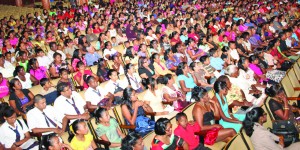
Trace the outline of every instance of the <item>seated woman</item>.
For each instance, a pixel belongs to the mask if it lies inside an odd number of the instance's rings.
[[[39,63],[36,58],[33,58],[29,60],[29,70],[28,68],[30,75],[31,75],[37,79],[39,81],[43,78],[50,78],[48,74],[47,68],[46,68],[43,66],[39,66]]]
[[[19,79],[19,80],[22,85],[24,89],[28,89],[32,87],[32,85],[37,85],[39,82],[34,76],[30,74],[25,72],[23,67],[21,66],[17,66],[15,69],[14,73],[13,74],[15,78]]]
[[[151,64],[149,64],[149,60],[145,57],[141,57],[139,58],[138,69],[139,67],[138,72],[141,78],[149,78],[151,77],[156,79],[159,75],[158,74],[155,70],[153,65]]]
[[[276,82],[269,79],[268,79],[258,64],[259,64],[259,61],[257,57],[258,56],[252,55],[249,58],[249,63],[250,61],[249,67],[255,74],[258,79],[258,80],[260,83],[265,82],[272,83],[276,83]]]
[[[175,73],[171,72],[166,66],[165,63],[162,63],[159,57],[160,57],[158,53],[154,53],[153,55],[152,53],[151,60],[152,61],[154,68],[156,73],[157,71],[158,75],[173,74]]]
[[[145,150],[147,149],[144,145],[142,136],[141,136],[135,132],[130,132],[126,137],[122,139],[121,146],[121,150]]]
[[[239,78],[239,74],[238,67],[234,65],[229,65],[226,69],[226,74],[229,76],[225,77],[227,84],[227,86],[229,86],[230,95],[232,96],[230,102],[232,99],[236,99],[240,101],[247,100],[249,102],[247,105],[251,103],[252,103],[254,105],[259,106],[263,105],[266,96],[263,89],[258,87],[257,89],[254,85],[248,84],[250,83],[246,80]],[[242,95],[242,99],[240,99],[237,97],[236,96],[241,95]],[[234,95],[234,90],[236,89],[237,90]],[[230,89],[232,86],[233,88],[234,89]],[[219,76],[219,78],[218,81],[220,78]],[[225,96],[228,97],[230,96]]]
[[[108,72],[108,76],[110,79],[105,86],[105,88],[106,90],[114,95],[114,102],[112,103],[117,104],[121,104],[122,101],[123,91],[126,87],[126,86],[125,82],[118,79],[118,72],[112,69],[111,68]]]
[[[14,110],[17,114],[19,116],[25,117],[26,119],[26,112],[33,108],[33,99],[34,95],[27,89],[23,89],[22,86],[21,82],[16,78],[15,78],[11,80],[9,84],[10,84],[10,90],[9,103],[10,105]]]
[[[59,136],[57,134],[53,133],[52,133],[48,135],[47,135],[43,138],[42,143],[45,148],[49,150],[63,150],[61,149],[68,150],[72,150],[72,148],[67,144],[62,143],[62,141],[61,141]]]
[[[79,61],[82,61],[86,67],[87,64],[86,63],[85,56],[84,58],[80,50],[78,49],[76,49],[73,53],[73,55],[71,61],[72,66],[74,70],[74,71],[78,71],[78,68],[76,66]]]
[[[138,58],[137,53],[132,46],[129,46],[126,50],[124,57],[125,59],[124,58],[125,64],[126,64],[130,63],[134,65],[136,69],[137,67],[138,69],[138,62],[139,56]]]
[[[58,84],[64,82],[62,83],[67,83],[73,92],[74,90],[75,92],[76,88],[71,78],[69,78],[69,71],[66,69],[63,68],[59,70],[60,77],[61,77],[57,84],[58,86]]]
[[[276,85],[272,85],[270,88],[266,88],[265,91],[266,94],[271,98],[269,102],[269,106],[273,116],[275,120],[290,120],[293,122],[298,121],[293,118],[297,117],[299,116],[295,116],[294,113],[300,113],[300,109],[296,107],[289,105],[288,102],[287,98],[284,92],[284,89],[277,84]],[[299,126],[298,127],[299,129]]]
[[[192,91],[192,97],[196,102],[196,103],[193,109],[192,114],[194,119],[199,125],[202,131],[206,132],[206,136],[204,138],[204,144],[211,145],[212,145],[216,142],[222,141],[227,142],[236,134],[235,130],[231,128],[224,128],[220,125],[219,124],[215,124],[215,118],[219,118],[220,116],[217,105],[214,101],[210,100],[206,89],[196,86]],[[216,137],[209,136],[216,132],[218,133]]]
[[[113,47],[112,49],[112,45],[111,42],[107,41],[109,42],[105,42],[104,46],[105,44],[105,50],[104,48],[103,55],[105,60],[111,60],[111,57],[114,56],[118,56],[119,59],[119,55],[118,51],[116,51]]]
[[[111,118],[107,110],[103,108],[98,108],[95,112],[96,124],[98,124],[96,131],[97,136],[103,140],[106,141],[110,142],[111,144],[109,149],[112,150],[119,150],[121,145],[121,141],[125,136],[120,129],[118,124],[115,119]]]
[[[112,62],[113,62],[112,67],[114,70],[118,71],[119,74],[124,74],[124,69],[122,60],[117,56],[113,55],[111,58]]]
[[[70,64],[69,65],[67,61],[64,61],[60,58],[63,56],[59,53],[55,52],[53,55],[54,60],[50,65],[49,71],[50,69],[50,74],[51,78],[58,78],[59,76],[59,70],[63,68],[68,70],[69,72],[73,72],[73,68]]]
[[[228,90],[226,82],[220,81],[216,81],[214,84],[215,96],[213,97],[213,101],[216,102],[218,108],[219,114],[220,112],[221,119],[219,122],[219,124],[223,126],[225,128],[234,128],[234,130],[238,133],[242,126],[242,122],[240,121],[243,121],[245,117],[245,114],[238,114],[230,115],[229,111],[228,104],[226,97]]]
[[[285,149],[290,150],[294,150],[299,149],[300,143],[300,142],[293,143],[293,144],[288,147],[283,148],[284,146],[284,139],[272,133],[267,129],[263,127],[263,125],[267,120],[267,116],[266,118],[267,113],[260,107],[256,107],[246,114],[246,117],[244,121],[243,120],[243,125],[246,133],[250,138],[253,145],[254,149],[260,150],[261,149],[280,150]]]
[[[79,61],[76,66],[78,69],[78,71],[74,77],[74,78],[78,84],[79,86],[83,87],[84,90],[88,88],[89,87],[87,83],[84,82],[85,75],[86,76],[93,76],[97,82],[98,80],[98,76],[93,73],[92,73],[90,69],[86,69],[86,68],[83,62],[81,61]]]
[[[139,101],[137,97],[137,93],[131,88],[128,87],[124,89],[123,94],[123,102],[121,106],[122,112],[123,115],[127,125],[134,125],[136,126],[135,131],[139,133],[141,136],[145,136],[148,133],[154,130],[154,124],[155,122],[149,118],[147,118],[145,112],[147,112],[152,113],[153,111],[151,107],[146,103],[142,101]]]
[[[1,72],[0,73],[0,98],[2,98],[8,95],[9,95],[9,83],[8,79],[4,78]]]
[[[70,132],[68,140],[70,143],[70,145],[73,150],[85,150],[96,149],[97,147],[96,143],[95,143],[92,135],[89,131],[88,127],[85,121],[86,120],[80,119],[76,120],[75,120],[70,127]]]
[[[211,79],[210,76],[210,75],[204,68],[203,70],[203,66],[196,62],[192,62],[189,67],[190,69],[194,74],[193,74],[196,78],[198,83],[202,84],[201,85],[201,87],[203,87],[208,91],[212,89],[213,85],[214,84],[210,84],[206,81],[208,80],[207,78]]]
[[[0,111],[0,120],[5,120],[5,122],[1,125],[0,130],[1,134],[0,135],[0,143],[4,145],[6,150],[7,149],[23,149],[38,150],[39,148],[39,143],[30,137],[29,130],[27,126],[23,120],[21,119],[17,119],[17,116],[14,109],[6,104],[7,103],[2,103],[0,106],[1,110]]]
[[[164,55],[164,59],[166,62],[166,66],[169,70],[174,71],[176,71],[177,67],[181,61],[180,57],[179,57],[176,55],[174,55],[173,51],[169,49],[166,49]]]
[[[181,138],[173,134],[172,129],[172,124],[171,124],[169,119],[165,118],[161,118],[157,120],[155,124],[155,128],[154,130],[156,135],[155,136],[152,142],[151,150],[174,150],[180,148],[178,147],[182,147],[185,150],[189,150],[189,147],[187,143]]]
[[[186,107],[189,103],[186,100],[186,98],[182,91],[178,87],[173,78],[171,74],[166,74],[163,78],[162,84],[164,84],[163,88],[162,86],[163,97],[164,101],[168,102],[172,102],[175,110],[180,111]]]
[[[156,115],[159,116],[154,118],[157,119],[163,115],[168,118],[171,118],[176,115],[177,111],[174,111],[174,107],[173,107],[169,105],[163,105],[162,101],[163,101],[162,97],[163,97],[161,90],[158,90],[157,84],[155,79],[154,78],[150,78],[146,79],[142,79],[142,83],[143,85],[147,90],[143,98],[143,100],[145,103],[150,105],[150,106],[153,110],[153,112],[156,112]]]
[[[133,64],[129,63],[125,65],[125,74],[127,81],[128,85],[132,87],[130,88],[133,88],[137,93],[141,93],[143,90],[141,83],[141,78],[135,73],[135,69]]]
[[[86,106],[90,111],[94,110],[99,107],[104,107],[102,108],[110,109],[112,105],[114,98],[113,94],[108,92],[104,89],[99,86],[98,83],[98,82],[95,77],[91,76],[89,76],[85,78],[85,83],[89,86],[87,90],[86,90],[84,94],[86,102]]]
[[[106,61],[102,58],[100,58],[98,62],[97,69],[97,75],[99,78],[99,82],[104,82],[109,80],[109,78],[107,74],[109,70],[109,67],[108,69]]]
[[[196,78],[193,74],[189,73],[189,68],[185,62],[181,62],[178,66],[176,72],[177,77],[177,81],[176,81],[179,86],[184,93],[186,93],[186,101],[190,102],[194,102],[191,99],[191,92],[194,87],[198,85],[196,85],[197,81]]]

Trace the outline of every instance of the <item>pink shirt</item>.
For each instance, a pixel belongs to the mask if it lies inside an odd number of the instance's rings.
[[[16,38],[10,39],[9,40],[9,41],[12,46],[16,46],[18,43],[18,38],[14,37]]]
[[[35,70],[31,69],[30,70],[30,74],[36,78],[36,79],[40,81],[42,78],[47,78],[46,71],[47,73],[47,69],[43,66],[40,66],[39,68]]]
[[[76,79],[80,78],[78,79],[80,79],[82,75],[81,72],[79,72],[73,77]],[[89,70],[85,70],[84,73],[86,75],[92,75],[92,72]],[[87,89],[89,87],[84,81],[84,86],[83,84],[84,89]]]
[[[195,121],[194,125],[187,124],[186,128],[181,127],[183,126],[178,125],[178,127],[174,130],[174,134],[182,138],[189,146],[189,150],[192,150],[196,148],[199,144],[199,139],[197,135],[194,135],[195,132],[199,132],[200,130],[200,126]]]
[[[74,59],[72,63],[72,67],[74,68],[74,71],[78,71],[78,68],[76,66],[79,61],[82,61],[86,67],[86,61],[84,57],[83,56],[82,60],[80,60],[76,58]]]
[[[7,85],[7,81],[8,83],[7,79],[3,78],[2,83],[0,83],[0,98],[2,98],[8,95],[9,93],[9,89]]]

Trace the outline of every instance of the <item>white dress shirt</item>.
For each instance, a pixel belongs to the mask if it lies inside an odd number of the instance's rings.
[[[7,148],[11,148],[11,147],[16,140],[16,134],[13,130],[17,129],[20,135],[20,140],[23,140],[25,137],[25,133],[29,132],[29,130],[27,126],[22,119],[19,119],[19,120],[22,125],[22,127],[17,120],[16,122],[15,120],[15,127],[13,127],[6,122],[2,124],[2,126],[0,128],[0,143],[4,145],[6,149]],[[34,142],[34,140],[28,140],[19,147],[23,148],[21,149],[26,148]],[[35,147],[32,149],[36,150],[39,148]]]
[[[139,89],[140,88],[141,88],[140,82],[141,84],[141,79],[139,75],[137,73],[133,73],[133,76],[131,76],[128,74],[127,73],[128,78],[126,77],[123,79],[125,80],[124,83],[126,86],[125,86],[126,88],[129,84],[128,79],[129,78],[131,85],[131,87],[135,90]]]
[[[37,108],[36,107],[32,109],[26,114],[27,118],[28,126],[30,130],[34,129],[35,128],[57,128],[58,125],[61,129],[62,127],[62,120],[64,116],[64,115],[57,113],[57,110],[56,112],[53,106],[51,106],[47,105],[45,109],[42,111],[41,111]],[[46,116],[52,120],[57,126],[54,126],[48,119],[49,127],[47,124],[45,116],[41,113],[44,112]],[[42,134],[45,135],[52,133],[53,132],[47,132]]]
[[[112,48],[111,50],[105,49],[103,53],[104,59],[107,60],[109,60],[104,56],[108,55],[112,56],[113,55],[118,52],[116,50]]]
[[[4,61],[4,68],[2,67],[0,67],[0,71],[2,74],[4,78],[8,78],[13,76],[13,71],[14,73],[15,68],[11,63],[5,60]]]
[[[101,100],[105,98],[105,97],[108,93],[108,91],[104,89],[99,86],[98,87],[97,85],[96,90],[90,87],[86,90],[84,94],[85,98],[85,99],[87,102],[91,102],[92,105],[97,105]]]
[[[25,76],[26,81],[21,80],[17,75],[15,78],[19,79],[20,83],[21,82],[23,90],[24,89],[30,89],[32,86],[32,82],[30,78],[32,76],[28,73],[26,73]]]
[[[49,50],[47,54],[49,55],[47,55],[51,62],[55,61],[54,60],[53,56],[55,52],[51,50]],[[62,56],[62,60],[65,60],[66,58],[65,52],[64,54],[61,50],[56,50],[56,52],[60,53]]]
[[[118,83],[119,87],[121,87],[123,89],[127,88],[126,87],[126,83],[124,81],[118,80],[115,82],[114,82],[111,80],[110,79],[106,85],[105,84],[105,89],[109,92],[113,94],[114,94],[114,93],[117,88],[116,84],[117,85]]]
[[[58,114],[61,115],[65,116],[66,115],[78,115],[75,109],[72,105],[73,104],[74,104],[72,100],[73,99],[75,103],[75,105],[78,109],[81,115],[82,114],[85,112],[84,107],[86,104],[86,103],[81,96],[77,92],[73,91],[72,90],[72,94],[70,99],[67,98],[62,95],[61,95],[58,97],[56,99],[54,103],[54,107]],[[72,120],[70,120],[70,124],[71,124],[76,120],[74,119]]]

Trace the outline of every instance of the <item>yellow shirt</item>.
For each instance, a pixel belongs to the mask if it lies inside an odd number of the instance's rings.
[[[93,140],[93,136],[89,133],[88,134],[84,136],[85,140],[86,141],[79,141],[76,137],[75,135],[70,144],[70,145],[73,150],[91,150],[93,149],[91,145],[91,144]]]

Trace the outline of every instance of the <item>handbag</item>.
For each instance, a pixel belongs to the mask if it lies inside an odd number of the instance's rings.
[[[272,125],[273,129],[270,129],[271,132],[276,135],[282,135],[284,138],[284,144],[286,148],[288,146],[295,142],[299,141],[299,134],[295,126],[293,121],[289,120],[277,120],[272,123]]]

